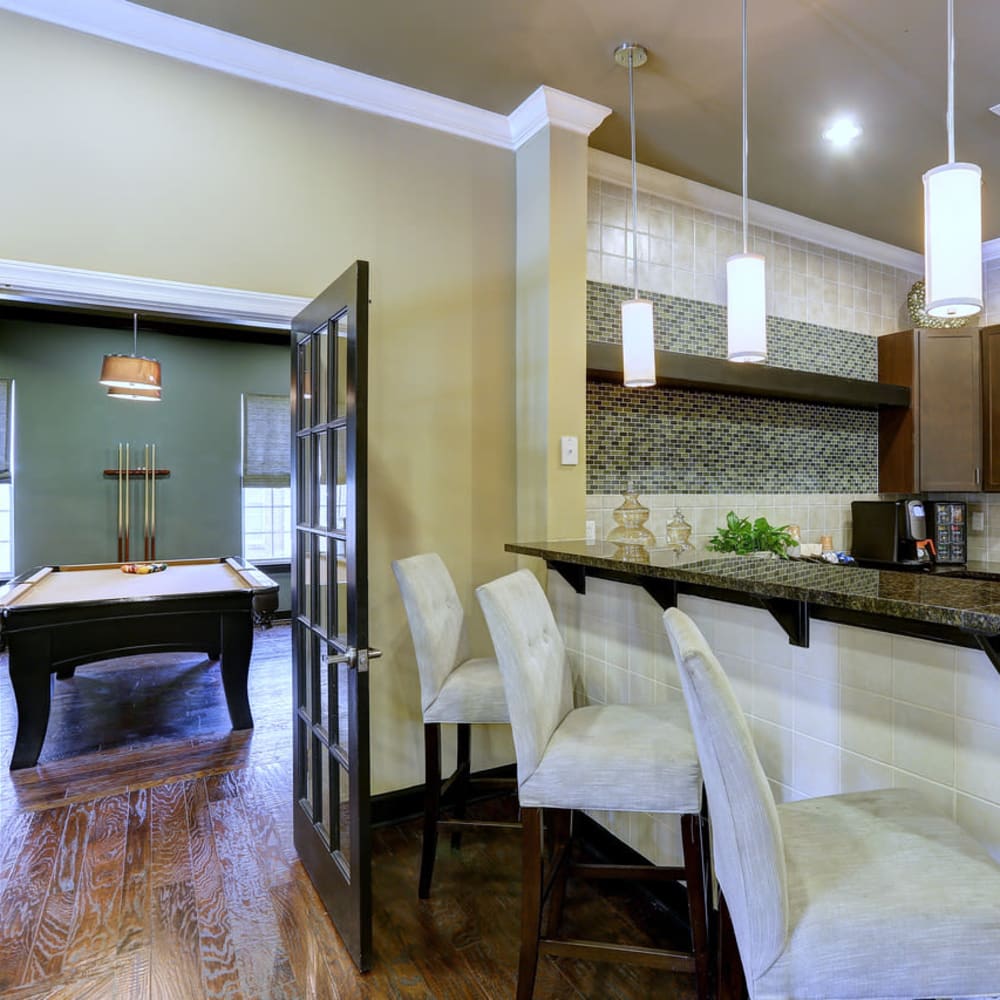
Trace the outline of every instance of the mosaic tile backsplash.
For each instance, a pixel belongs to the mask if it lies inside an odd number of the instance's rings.
[[[768,366],[877,381],[877,339],[871,336],[809,323],[769,316],[767,320]],[[727,347],[726,307],[711,303],[640,290],[640,296],[653,302],[655,343],[658,349],[725,359]],[[587,281],[587,338],[588,342],[621,343],[620,308],[622,302],[633,297],[633,290],[623,286]]]
[[[641,392],[611,383],[587,382],[587,492],[601,494],[619,492],[627,481],[645,493],[772,493],[779,492],[860,493],[877,492],[877,415],[875,411],[663,388]]]
[[[587,494],[617,493],[629,482],[644,493],[873,493],[877,491],[877,411],[680,389],[633,390],[611,383],[588,382],[587,393]],[[871,380],[877,379],[877,345],[874,337],[791,320],[768,317],[769,359],[773,366]],[[640,292],[653,301],[657,348],[724,358],[726,332],[725,307],[672,296]],[[587,282],[587,341],[620,343],[619,304],[633,293],[623,287]]]

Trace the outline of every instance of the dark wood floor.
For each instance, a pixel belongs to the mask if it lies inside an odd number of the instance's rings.
[[[257,727],[250,733],[231,734],[217,666],[197,656],[171,655],[82,667],[70,681],[57,681],[48,736],[37,768],[10,774],[6,768],[13,742],[15,715],[4,656],[0,665],[0,996],[14,998],[326,998],[506,998],[514,994],[519,910],[519,844],[516,833],[483,830],[468,834],[456,853],[442,837],[431,900],[416,899],[420,830],[416,821],[379,829],[374,836],[375,968],[363,977],[355,972],[291,847],[289,629],[280,626],[257,634],[249,689]],[[639,969],[544,958],[535,997],[628,1000],[694,997],[691,978]],[[670,935],[669,919],[645,900],[572,886],[566,929],[635,939],[641,926]]]

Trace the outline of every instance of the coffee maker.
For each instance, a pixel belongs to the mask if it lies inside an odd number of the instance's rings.
[[[923,501],[918,498],[886,501],[852,501],[852,556],[859,565],[907,568],[930,567],[935,560],[935,548]]]

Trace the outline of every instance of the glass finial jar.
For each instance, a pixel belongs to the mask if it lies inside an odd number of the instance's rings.
[[[678,553],[690,550],[694,548],[690,540],[692,526],[688,523],[679,509],[677,509],[673,518],[667,523],[665,531],[666,547]]]

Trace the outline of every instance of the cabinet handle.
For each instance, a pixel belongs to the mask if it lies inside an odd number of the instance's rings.
[[[976,486],[981,485],[981,469],[978,467],[976,467],[975,472],[975,482]]]

